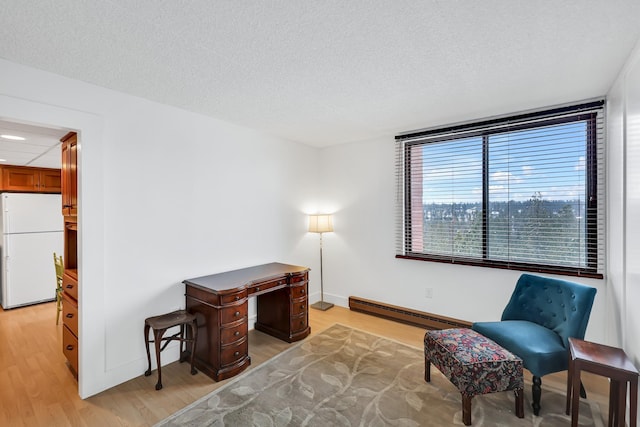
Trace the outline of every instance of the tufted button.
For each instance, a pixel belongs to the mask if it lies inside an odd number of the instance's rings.
[[[574,311],[576,311],[576,307],[572,307],[572,311],[576,312]]]
[[[564,308],[565,306],[564,302],[563,304],[562,302],[561,307]]]
[[[575,299],[576,298],[575,294],[572,293],[571,296],[572,299]]]
[[[550,305],[553,301],[551,299],[548,299],[547,301]]]

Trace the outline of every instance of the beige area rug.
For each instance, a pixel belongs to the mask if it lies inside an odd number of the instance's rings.
[[[336,324],[323,332],[300,343],[260,366],[239,376],[224,386],[162,421],[156,426],[439,426],[462,425],[461,396],[455,387],[436,369],[432,367],[432,382],[424,382],[424,359],[423,350],[345,326]],[[520,420],[514,413],[514,396],[512,392],[495,393],[474,397],[472,401],[472,426],[570,426],[570,417],[564,414],[565,396],[543,387],[541,416],[533,416],[530,403],[531,384],[525,384],[525,418]],[[579,426],[604,426],[598,406],[581,400]]]

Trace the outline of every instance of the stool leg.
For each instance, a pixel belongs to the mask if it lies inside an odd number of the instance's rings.
[[[184,362],[183,349],[186,336],[185,335],[185,324],[181,324],[180,327],[180,333],[179,338],[180,336],[179,343],[179,363],[180,363]]]
[[[630,384],[630,400],[629,404],[630,410],[630,424],[629,422],[630,427],[637,427],[638,406],[638,376],[635,374],[629,382]]]
[[[160,329],[158,330],[154,330],[155,347],[156,353],[157,367],[158,377],[158,381],[155,387],[157,391],[158,390],[162,389],[161,363],[161,359],[160,355],[161,351],[160,346],[163,334],[167,329]]]
[[[522,389],[516,389],[515,391],[514,389],[515,399],[515,406],[516,416],[519,418],[524,418],[524,390]]]
[[[149,344],[149,331],[150,327],[149,325],[145,325],[144,330],[145,340],[146,354],[147,352],[148,367],[147,371],[145,371],[144,375],[146,376],[150,376],[151,374],[151,362]]]
[[[467,426],[471,425],[471,401],[472,397],[467,397],[469,396],[462,395],[462,413],[463,423]]]
[[[190,358],[191,370],[191,374],[193,375],[197,374],[197,371],[194,366],[195,355],[197,340],[197,324],[195,320],[191,323],[191,334],[192,338],[191,343],[191,353]]]

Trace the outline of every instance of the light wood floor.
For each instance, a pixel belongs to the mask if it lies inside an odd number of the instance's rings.
[[[191,377],[188,364],[173,363],[163,368],[163,389],[157,392],[154,387],[157,379],[155,372],[149,377],[140,376],[85,400],[78,398],[77,383],[67,368],[61,349],[62,325],[55,326],[55,303],[48,303],[0,312],[0,426],[91,426],[150,426],[222,385],[225,381],[217,383],[201,373]],[[310,324],[314,335],[337,322],[388,337],[418,348],[423,348],[424,329],[414,327],[354,312],[341,307],[335,307],[325,312],[310,310]],[[249,334],[252,369],[292,345],[256,331]],[[589,398],[601,404],[603,415],[607,413],[608,380],[584,373],[583,377]],[[564,396],[566,374],[560,373],[543,377],[543,391],[548,388],[558,389]],[[529,398],[531,391],[528,387],[525,392]],[[531,408],[525,408],[527,414]]]

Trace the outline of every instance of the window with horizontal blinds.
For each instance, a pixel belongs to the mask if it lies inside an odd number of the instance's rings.
[[[602,277],[604,272],[604,205],[604,100],[591,102],[500,118],[404,134],[396,137],[397,222],[396,257],[591,277]]]

